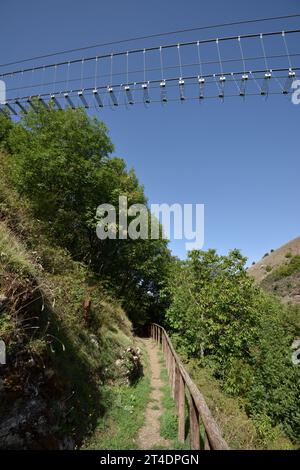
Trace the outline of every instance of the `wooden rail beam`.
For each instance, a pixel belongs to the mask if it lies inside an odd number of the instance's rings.
[[[180,443],[184,443],[185,439],[185,384],[183,378],[181,374],[179,374],[178,395],[178,440]]]

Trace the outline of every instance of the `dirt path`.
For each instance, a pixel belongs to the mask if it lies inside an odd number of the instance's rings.
[[[137,440],[138,448],[144,450],[149,450],[155,447],[164,447],[170,450],[170,442],[160,436],[160,421],[159,419],[163,412],[162,399],[163,394],[161,390],[163,383],[160,377],[161,367],[160,363],[159,363],[158,348],[152,339],[142,339],[141,341],[142,345],[148,354],[150,370],[150,380],[152,391],[145,415],[145,422],[143,426],[139,431]]]

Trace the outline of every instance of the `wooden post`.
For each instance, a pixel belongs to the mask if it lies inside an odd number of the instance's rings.
[[[171,353],[170,348],[168,343],[167,346],[167,365],[168,377],[170,380],[170,374],[171,368],[170,370],[171,357]]]
[[[180,443],[184,443],[185,439],[185,384],[182,376],[180,372],[179,374],[178,393],[178,439]]]
[[[176,361],[174,356],[173,355],[172,372],[172,395],[173,399],[175,399],[175,395],[176,379]]]
[[[173,377],[174,375],[174,357],[172,351],[170,351],[170,384],[172,397],[174,397]]]
[[[199,414],[192,396],[190,396],[189,403],[189,407],[190,429],[190,446],[191,450],[198,450],[200,449],[200,445],[199,424]]]
[[[169,362],[169,346],[167,340],[167,338],[165,338],[165,359],[166,363],[167,373],[169,376],[169,370],[168,366]]]
[[[168,374],[168,378],[170,381],[170,375],[171,371],[170,367],[171,359],[171,353],[169,345],[168,346],[168,364],[167,362],[168,366],[167,364]]]
[[[204,443],[204,450],[210,450],[210,446],[209,441],[206,430],[205,432]]]
[[[165,356],[166,364],[167,374],[168,372],[168,344],[166,339],[165,344]]]
[[[174,390],[174,397],[177,410],[179,409],[179,396],[180,378],[181,374],[176,362],[175,360],[175,371]]]

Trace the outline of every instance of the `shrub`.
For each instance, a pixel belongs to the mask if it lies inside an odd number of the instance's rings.
[[[300,255],[296,255],[296,256],[290,258],[288,263],[278,267],[274,273],[274,278],[275,280],[279,280],[285,277],[286,277],[290,276],[296,272],[300,271]]]

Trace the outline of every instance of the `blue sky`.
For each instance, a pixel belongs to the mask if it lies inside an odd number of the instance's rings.
[[[129,109],[103,110],[101,117],[108,127],[118,155],[125,159],[129,167],[134,167],[151,203],[205,203],[205,249],[214,247],[222,254],[235,247],[240,248],[250,261],[259,259],[265,252],[277,247],[300,234],[299,202],[300,198],[299,121],[300,106],[291,105],[290,99],[281,96],[270,96],[267,100],[257,97],[225,99],[224,104],[217,100],[210,100],[200,105],[196,102],[170,103],[163,107],[156,103],[146,109],[140,104]],[[241,2],[232,0],[208,2],[192,0],[184,2],[177,0],[161,2],[122,1],[106,2],[93,0],[27,1],[1,0],[0,59],[2,63],[55,51],[165,31],[240,20],[297,13],[297,1],[286,0]],[[272,30],[299,26],[299,19],[290,21],[206,31],[182,35],[175,40],[195,40],[222,35]],[[185,257],[185,241],[173,241],[170,245],[175,255]],[[157,40],[139,42],[140,47],[158,44]],[[162,38],[163,43],[172,42],[172,38]],[[107,47],[99,52],[111,52]]]

